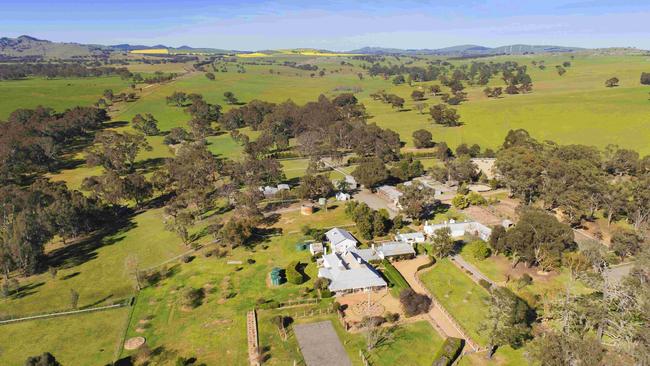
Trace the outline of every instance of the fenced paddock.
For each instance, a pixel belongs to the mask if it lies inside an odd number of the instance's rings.
[[[297,338],[304,359],[307,366],[329,366],[333,365],[342,366],[351,366],[352,364],[331,322],[327,321],[314,323],[294,325],[294,332]]]

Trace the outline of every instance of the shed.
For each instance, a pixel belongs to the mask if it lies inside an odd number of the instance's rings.
[[[397,241],[407,243],[421,243],[425,242],[425,235],[421,232],[403,233],[399,233],[399,231],[395,237],[396,242]]]
[[[349,193],[341,192],[336,193],[336,197],[335,195],[337,201],[346,201],[350,200],[351,197]]]
[[[280,286],[283,281],[282,280],[282,271],[279,267],[275,267],[271,270],[270,274],[271,284],[275,286]]]
[[[325,252],[324,251],[324,247],[323,243],[319,242],[309,243],[309,250],[312,255],[314,255]]]

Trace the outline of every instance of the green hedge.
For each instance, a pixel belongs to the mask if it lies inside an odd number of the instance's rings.
[[[411,288],[410,286],[403,276],[401,274],[388,260],[384,259],[382,262],[384,269],[384,274],[392,286],[391,287],[399,294],[402,290]]]
[[[430,267],[434,265],[436,262],[435,258],[432,256],[428,256],[429,262],[428,262],[417,267],[416,272],[418,272],[422,270]]]
[[[297,266],[299,265],[299,261],[293,261],[286,267],[285,271],[285,275],[288,282],[295,284],[302,284],[304,281],[303,275],[297,270]]]
[[[462,339],[451,337],[447,337],[444,342],[438,351],[436,352],[432,366],[451,366],[456,359],[460,354],[462,350],[464,343]]]

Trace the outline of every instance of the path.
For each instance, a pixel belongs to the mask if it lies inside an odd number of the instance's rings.
[[[396,262],[393,264],[416,292],[426,294],[433,299],[429,291],[421,283],[416,277],[417,275],[417,268],[427,263],[429,260],[427,256],[419,256],[414,259]],[[445,313],[438,304],[434,300],[434,304],[428,314],[428,319],[435,329],[444,336],[449,337],[466,338],[463,333]]]
[[[474,282],[478,283],[482,279],[488,282],[492,286],[496,286],[496,283],[483,274],[480,270],[473,265],[464,260],[461,255],[457,254],[451,257],[452,261],[455,265],[460,266],[462,271],[467,270],[472,273],[471,277]]]
[[[256,314],[254,310],[247,312],[247,329],[248,347],[249,361],[251,366],[255,366],[259,365],[259,343]]]

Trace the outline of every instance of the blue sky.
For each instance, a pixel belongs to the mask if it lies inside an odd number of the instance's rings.
[[[408,0],[338,1],[268,1],[262,0],[218,1],[196,0],[0,0],[0,36],[13,37],[26,34],[49,40],[104,44],[129,43],[133,44],[206,47],[246,50],[311,47],[335,50],[347,50],[365,46],[405,48],[437,48],[461,44],[475,44],[494,46],[519,43],[561,45],[583,47],[631,46],[650,49],[650,0],[483,0],[448,0],[428,1]]]

